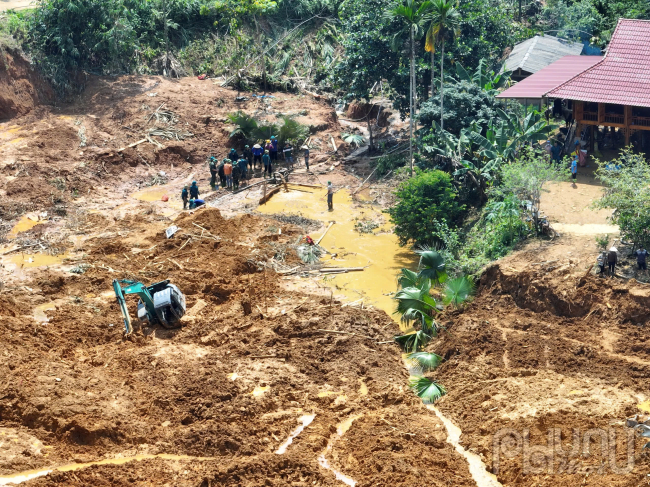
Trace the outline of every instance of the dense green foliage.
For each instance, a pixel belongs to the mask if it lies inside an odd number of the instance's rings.
[[[596,0],[585,0],[570,2],[563,0],[549,0],[541,11],[527,19],[535,29],[543,30],[552,34],[589,41],[593,39],[594,43],[602,47],[608,42],[619,18],[648,19],[650,15],[650,4],[645,0],[620,0],[616,1]]]
[[[381,79],[387,80],[389,88],[384,94],[390,96],[396,107],[405,115],[409,110],[409,56],[392,49],[394,36],[399,33],[401,25],[385,18],[381,13],[396,3],[392,0],[358,0],[353,3],[349,0],[342,3],[339,13],[341,22],[342,42],[346,55],[336,67],[332,82],[351,97],[368,99],[372,87]],[[452,63],[457,62],[472,68],[477,67],[481,59],[485,59],[489,67],[496,67],[503,54],[504,49],[523,39],[524,29],[518,26],[507,12],[505,3],[486,0],[459,0],[457,8],[461,20],[459,35],[451,42],[446,42],[445,53],[446,78],[454,68]],[[431,54],[425,51],[426,30],[422,28],[416,40],[415,60],[417,99],[426,99],[430,92],[431,66]],[[441,52],[435,52],[439,63]],[[422,26],[429,27],[425,19]]]
[[[502,184],[498,191],[514,195],[522,201],[525,205],[527,215],[533,222],[536,230],[539,230],[539,210],[542,191],[549,191],[543,188],[547,182],[569,180],[569,169],[551,164],[543,157],[529,151],[524,154],[517,164],[511,164],[504,166],[502,174]]]
[[[597,161],[597,178],[607,186],[604,196],[595,203],[596,207],[614,209],[611,219],[613,223],[619,226],[621,235],[624,239],[632,242],[635,249],[641,247],[650,247],[650,165],[643,155],[635,154],[629,148],[624,150],[619,158],[609,162]]]
[[[397,203],[388,210],[391,220],[395,225],[395,233],[399,238],[402,244],[412,241],[417,244],[429,244],[437,240],[437,233],[436,229],[439,222],[454,223],[462,215],[463,207],[459,203],[452,185],[452,180],[448,173],[437,170],[418,172],[414,177],[402,182],[396,191]]]
[[[444,96],[444,126],[447,131],[457,136],[460,135],[461,130],[475,122],[481,125],[486,125],[488,121],[497,116],[495,109],[497,103],[493,95],[475,84],[465,81],[455,83],[445,83]],[[438,123],[441,117],[441,109],[439,100],[432,98],[421,105],[419,120],[424,125],[430,127],[434,121]]]

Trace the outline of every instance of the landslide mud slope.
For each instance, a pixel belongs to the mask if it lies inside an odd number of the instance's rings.
[[[57,472],[28,482],[24,485],[242,485],[342,485],[334,470],[356,481],[359,486],[398,485],[473,485],[465,460],[447,443],[444,426],[406,388],[407,375],[398,349],[389,341],[398,328],[384,312],[346,308],[323,297],[281,290],[276,274],[261,271],[255,262],[272,257],[273,243],[293,242],[301,231],[289,225],[282,225],[282,235],[264,236],[265,220],[250,215],[225,221],[217,209],[205,209],[175,220],[184,232],[200,235],[183,247],[186,238],[165,239],[163,224],[146,215],[117,220],[96,216],[94,233],[115,236],[89,240],[84,248],[90,268],[80,275],[43,270],[24,286],[0,294],[0,424],[3,436],[16,441],[0,442],[0,475],[108,458],[160,453],[209,457],[213,460],[146,460],[120,465],[102,465],[71,472]],[[182,330],[144,329],[126,341],[122,336],[122,319],[110,285],[114,278],[135,278],[149,283],[169,278],[183,290],[188,300],[188,315]],[[304,415],[315,415],[313,420],[281,455],[274,453],[296,428]],[[38,324],[31,314],[43,298],[57,304],[54,310],[44,311],[50,321]],[[134,314],[135,298],[128,303]]]
[[[463,430],[462,443],[482,456],[504,485],[592,485],[596,486],[639,485],[646,481],[649,464],[642,447],[645,442],[625,426],[625,418],[648,412],[650,361],[646,324],[649,318],[650,286],[636,282],[599,278],[569,259],[510,267],[514,258],[490,268],[482,277],[478,297],[462,313],[448,315],[448,331],[433,348],[447,359],[437,373],[450,392],[439,404],[439,408]],[[629,469],[627,449],[628,434],[632,436]]]
[[[88,77],[84,92],[71,103],[51,107],[43,106],[25,116],[26,110],[15,110],[16,118],[0,124],[0,223],[11,221],[27,211],[48,211],[52,214],[63,216],[77,208],[101,206],[104,210],[116,201],[151,183],[153,177],[164,171],[169,179],[194,175],[205,192],[209,177],[206,160],[209,155],[225,157],[232,146],[242,149],[243,145],[228,137],[234,127],[227,124],[227,115],[240,110],[265,123],[280,123],[279,115],[289,115],[309,127],[312,138],[312,166],[329,159],[333,151],[331,138],[343,149],[336,113],[326,102],[312,97],[276,93],[263,100],[253,98],[251,94],[220,87],[212,81],[187,78],[172,80],[156,76],[124,76],[119,78],[105,77]],[[147,142],[132,147],[128,146],[145,138],[149,130],[155,128],[174,133],[187,134],[184,139],[151,136],[160,146]],[[174,113],[173,119],[156,117],[155,112],[159,110]],[[0,69],[0,118],[2,114],[3,73]],[[0,225],[0,239],[10,227]],[[237,101],[238,95],[245,95],[247,100]]]

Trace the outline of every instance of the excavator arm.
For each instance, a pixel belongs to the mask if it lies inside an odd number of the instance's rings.
[[[160,324],[166,328],[175,328],[180,326],[180,320],[186,311],[185,298],[177,286],[170,284],[168,280],[163,281],[147,286],[140,282],[129,280],[113,280],[113,288],[123,316],[126,334],[130,334],[133,330],[126,303],[125,296],[131,294],[139,295],[140,300],[138,307],[138,319],[143,323]]]
[[[155,308],[154,305],[153,299],[146,286],[140,282],[128,280],[113,280],[113,286],[116,297],[121,309],[124,321],[126,335],[130,334],[133,330],[130,318],[126,304],[125,295],[134,294],[138,295],[144,304],[148,314]],[[126,284],[126,287],[122,288],[122,284]]]

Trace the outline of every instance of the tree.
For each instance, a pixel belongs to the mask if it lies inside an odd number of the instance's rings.
[[[443,109],[444,89],[444,60],[445,38],[460,35],[461,19],[460,13],[456,9],[451,0],[431,0],[430,5],[430,9],[431,22],[426,34],[425,50],[431,53],[431,92],[433,95],[434,79],[434,53],[436,44],[440,44],[441,48],[440,75],[440,99],[441,121],[440,126],[444,129]]]
[[[549,164],[545,157],[538,155],[529,149],[517,160],[513,163],[504,165],[502,169],[501,186],[500,191],[506,194],[513,194],[526,205],[527,211],[533,221],[537,233],[540,229],[539,222],[539,210],[542,192],[546,191],[543,186],[552,181],[565,181],[569,179],[569,169],[565,167],[559,167],[553,164]]]
[[[496,109],[498,103],[492,95],[473,83],[464,80],[459,82],[445,83],[445,90],[446,106],[443,114],[440,103],[433,99],[428,100],[421,105],[419,119],[422,125],[432,127],[434,122],[439,122],[443,117],[445,130],[459,137],[462,130],[469,127],[474,123],[482,127],[487,125],[489,121],[498,117]]]
[[[395,337],[395,340],[407,354],[406,363],[411,372],[410,388],[426,403],[432,403],[446,393],[445,388],[429,378],[424,377],[424,373],[434,370],[444,360],[439,355],[422,351],[437,334],[440,328],[434,317],[443,309],[442,304],[458,307],[470,300],[474,292],[474,286],[471,280],[464,276],[448,280],[445,265],[445,258],[438,252],[427,247],[415,252],[421,256],[417,273],[403,268],[398,283],[400,287],[394,298],[397,302],[397,308],[395,314],[399,314],[403,324],[410,329],[405,334]],[[443,303],[438,303],[432,294],[432,289],[442,287]]]
[[[606,187],[603,197],[595,202],[596,208],[609,208],[614,209],[611,219],[613,223],[619,226],[622,238],[632,242],[634,248],[650,246],[650,166],[642,154],[633,154],[632,149],[629,147],[623,150],[619,158],[609,162],[595,160],[598,167],[596,173],[598,179],[604,183]]]
[[[392,77],[392,72],[397,70],[400,62],[398,53],[390,47],[392,38],[394,34],[389,25],[391,21],[383,14],[386,8],[386,0],[359,0],[354,2],[345,2],[341,5],[339,13],[342,30],[346,33],[341,38],[341,43],[345,51],[345,55],[341,61],[335,65],[331,77],[333,84],[345,92],[344,99],[349,100],[361,100],[371,103],[373,95],[372,91],[380,80]],[[370,118],[366,117],[368,125],[370,151],[374,149],[374,143]],[[374,29],[368,30],[367,25],[372,25]]]
[[[427,19],[427,11],[429,7],[429,2],[418,2],[418,0],[403,0],[405,3],[390,8],[385,11],[386,18],[392,21],[399,20],[408,30],[410,54],[410,78],[409,101],[409,146],[410,168],[410,175],[413,176],[413,126],[416,113],[416,104],[415,100],[416,92],[415,59],[415,40],[420,37],[423,26]],[[404,33],[403,30],[394,35],[393,47],[398,45]]]
[[[420,245],[433,243],[437,240],[436,233],[436,222],[443,221],[449,223],[455,222],[462,214],[464,207],[458,203],[456,193],[454,192],[450,175],[440,170],[433,170],[424,172],[419,172],[413,177],[401,183],[395,193],[397,201],[395,205],[388,210],[392,222],[395,226],[395,233],[399,238],[400,244],[404,245],[410,241]]]
[[[178,29],[179,24],[173,21],[170,17],[172,6],[169,0],[160,0],[158,3],[158,8],[152,9],[157,20],[163,24],[163,32],[165,44],[165,57],[163,67],[163,76],[170,76],[172,64],[170,57],[170,46],[169,29]]]

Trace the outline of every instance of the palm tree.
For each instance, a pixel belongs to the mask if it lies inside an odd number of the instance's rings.
[[[420,37],[424,25],[427,20],[427,12],[430,7],[430,1],[421,2],[417,0],[403,0],[403,3],[385,11],[384,16],[389,20],[400,20],[408,30],[410,47],[410,78],[409,101],[409,116],[410,120],[409,129],[410,133],[409,138],[410,171],[411,177],[413,174],[413,127],[415,115],[414,110],[416,92],[415,75],[415,42],[416,38]],[[400,39],[404,33],[404,29],[397,33],[393,39],[393,49],[398,44]]]
[[[430,4],[428,17],[431,23],[426,33],[425,51],[431,52],[431,92],[433,95],[434,79],[434,55],[436,43],[441,45],[440,82],[441,128],[444,128],[443,114],[444,70],[444,55],[445,39],[454,35],[460,35],[461,18],[459,12],[454,6],[451,0],[430,0]]]

